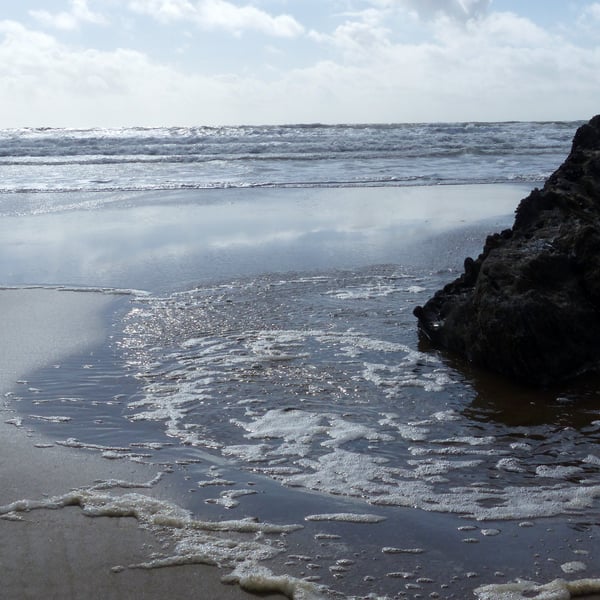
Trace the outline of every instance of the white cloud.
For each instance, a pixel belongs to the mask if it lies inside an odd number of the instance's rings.
[[[314,41],[327,44],[337,49],[347,58],[354,60],[368,59],[369,55],[381,47],[389,45],[390,30],[381,24],[381,20],[374,15],[374,11],[369,11],[360,15],[361,20],[350,20],[338,26],[331,35],[312,31],[308,34]]]
[[[115,94],[127,91],[130,86],[124,66],[129,64],[132,71],[139,66],[141,55],[133,51],[118,50],[112,53],[104,53],[94,50],[74,51],[63,45],[50,35],[30,30],[18,23],[11,21],[0,21],[0,34],[4,35],[0,50],[0,83],[5,91],[4,102],[41,102],[40,108],[45,113],[55,109],[61,110],[57,102],[57,98],[73,93],[74,101],[89,93],[94,94],[98,87],[105,91],[110,88]]]
[[[297,105],[301,105],[303,99],[287,97],[287,81],[277,85],[273,93],[269,82],[234,75],[214,77],[185,73],[172,66],[155,62],[142,52],[124,49],[109,51],[75,49],[60,42],[51,35],[31,30],[14,21],[0,21],[0,108],[0,127],[41,126],[72,127],[142,125],[209,125],[246,123],[259,121],[270,122],[284,118],[286,104],[291,107],[291,115],[298,114]]]
[[[584,9],[583,13],[583,17],[587,19],[592,19],[592,20],[600,22],[600,3],[593,3]]]
[[[414,12],[422,19],[428,21],[443,17],[449,18],[464,22],[475,18],[479,18],[487,14],[491,5],[491,0],[388,0],[387,4],[391,6],[399,5]]]
[[[161,22],[166,23],[178,20],[182,20],[194,15],[195,7],[187,0],[130,0],[128,4],[129,8],[136,13],[149,15]]]
[[[479,48],[485,51],[500,51],[509,47],[530,48],[540,48],[555,47],[563,44],[562,40],[550,34],[529,20],[509,12],[494,12],[483,18],[463,24],[445,20],[439,20],[433,26],[433,30],[437,39],[446,45],[461,44]]]
[[[587,6],[581,11],[577,24],[576,34],[589,36],[595,43],[597,43],[600,25],[600,4],[598,1]]]
[[[548,32],[526,19],[513,14],[488,11],[466,21],[437,16],[429,24],[430,39],[410,43],[395,41],[378,23],[361,20],[340,26],[329,39],[322,37],[319,41],[335,42],[346,60],[353,43],[363,51],[362,60],[344,61],[343,66],[329,60],[295,75],[304,82],[297,87],[304,89],[306,111],[314,95],[313,113],[319,114],[318,97],[329,99],[321,106],[320,115],[331,106],[327,120],[399,121],[551,119],[587,118],[598,112],[597,99],[600,95],[600,49],[587,50]],[[381,10],[389,10],[389,5],[380,0]],[[484,8],[482,3],[470,7]]]
[[[304,29],[302,25],[290,15],[281,15],[273,16],[251,5],[239,6],[225,0],[199,0],[194,3],[187,0],[130,0],[129,7],[134,12],[150,15],[157,20],[165,23],[187,19],[192,21],[202,28],[209,30],[218,29],[238,34],[246,30],[258,31],[268,35],[283,37],[294,37],[303,33]]]
[[[104,25],[107,21],[104,16],[99,13],[93,11],[88,7],[87,0],[71,0],[71,10],[68,12],[64,11],[57,13],[51,13],[45,10],[33,10],[29,11],[30,15],[43,25],[53,28],[64,30],[75,30],[83,23],[88,23]]]
[[[334,53],[303,68],[269,71],[270,80],[238,75],[214,77],[178,70],[175,66],[158,63],[142,52],[131,50],[100,51],[75,49],[59,42],[56,38],[11,21],[0,22],[0,126],[35,125],[75,126],[168,125],[309,122],[341,122],[585,119],[597,113],[600,94],[600,47],[587,49],[553,34],[514,14],[494,12],[466,22],[439,18],[428,23],[429,38],[418,41],[396,40],[390,22],[378,18],[375,8],[375,12],[356,14],[328,35],[312,33],[301,40],[304,44],[327,43]],[[171,0],[169,11],[174,15],[188,6],[186,0]]]

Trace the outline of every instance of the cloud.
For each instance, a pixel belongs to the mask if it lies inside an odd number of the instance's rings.
[[[363,19],[338,27],[332,36],[318,40],[337,44],[341,54],[338,59],[320,63],[295,74],[297,82],[287,81],[303,98],[306,112],[312,109],[313,120],[324,119],[343,121],[432,121],[581,119],[590,117],[598,111],[597,100],[600,93],[600,53],[597,48],[590,50],[548,32],[529,20],[511,13],[487,11],[475,18],[464,20],[434,17],[428,25],[429,36],[419,40],[403,41],[388,26],[386,35],[381,24]],[[360,60],[348,61],[350,48],[356,56],[362,52]],[[381,0],[380,9],[387,12],[390,7]],[[470,8],[483,9],[482,4]]]
[[[359,20],[349,20],[340,25],[330,34],[324,34],[314,31],[309,32],[309,37],[319,43],[326,44],[340,51],[342,55],[351,60],[363,60],[379,48],[389,45],[390,29],[384,26],[382,16],[376,11],[366,11],[359,14]]]
[[[82,23],[89,23],[103,25],[108,23],[105,17],[99,13],[94,12],[87,6],[87,0],[71,0],[71,10],[68,12],[65,11],[54,14],[44,10],[33,10],[29,11],[30,15],[44,26],[62,30],[77,30]]]
[[[373,6],[372,13],[378,15],[379,21],[395,20],[406,25],[411,29],[417,29],[421,26],[428,26],[439,23],[467,24],[472,21],[481,20],[490,14],[493,0],[367,0]]]
[[[583,12],[583,16],[600,22],[600,3],[593,3],[585,8]]]
[[[418,16],[422,21],[429,21],[441,18],[448,18],[462,22],[466,22],[471,19],[484,17],[488,13],[493,0],[372,0],[376,5],[391,8],[401,8],[409,10]]]
[[[49,34],[32,30],[15,21],[0,21],[0,111],[0,127],[44,126],[67,127],[116,127],[130,125],[154,126],[169,125],[217,125],[252,121],[244,94],[263,103],[268,92],[268,85],[251,79],[234,76],[212,77],[183,72],[172,66],[154,61],[144,53],[129,49],[106,51],[70,47]]]
[[[386,0],[380,0],[380,7],[350,17],[330,33],[304,35],[301,42],[312,46],[312,56],[320,56],[302,68],[273,70],[261,78],[249,75],[207,76],[158,62],[141,51],[124,49],[105,51],[70,47],[49,35],[12,21],[0,22],[0,126],[40,125],[47,126],[200,125],[308,122],[366,122],[585,119],[598,112],[597,100],[600,95],[600,48],[589,48],[542,29],[529,20],[510,13],[490,11],[476,19],[464,21],[438,17],[427,24],[428,37],[407,40],[394,32],[394,21],[387,20]],[[152,6],[169,11],[162,19],[184,19],[183,11],[200,7],[185,0],[157,1]],[[317,53],[320,44],[326,44],[327,53]]]
[[[193,16],[195,12],[195,8],[193,4],[187,0],[130,0],[128,5],[131,10],[139,14],[146,14],[163,23],[167,23],[178,20],[182,20]]]
[[[600,3],[596,2],[585,7],[581,12],[578,22],[580,28],[585,31],[595,31],[600,24]]]
[[[437,21],[432,27],[435,37],[444,44],[450,46],[456,44],[472,47],[474,50],[488,52],[502,52],[507,48],[538,49],[547,48],[551,49],[564,44],[563,40],[549,33],[528,19],[519,16],[509,12],[493,12],[484,18],[459,24],[451,21]]]
[[[148,75],[148,63],[142,54],[129,50],[117,50],[113,52],[102,52],[95,50],[74,50],[60,43],[52,35],[30,30],[15,21],[0,21],[0,83],[3,93],[0,103],[0,110],[9,121],[5,126],[38,124],[47,125],[77,126],[85,123],[99,124],[109,116],[106,109],[116,99],[130,110],[128,104],[135,97],[134,88],[139,78]],[[158,70],[154,69],[154,75],[159,75]]]
[[[225,0],[199,0],[194,3],[187,0],[130,0],[128,5],[131,10],[141,14],[146,14],[163,23],[185,20],[191,20],[203,29],[212,30],[224,30],[235,34],[239,34],[246,30],[254,30],[268,35],[280,37],[296,37],[304,32],[303,26],[290,15],[281,15],[273,16],[251,5],[239,6]]]

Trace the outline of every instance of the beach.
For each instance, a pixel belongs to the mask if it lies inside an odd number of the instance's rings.
[[[0,308],[0,600],[144,600],[201,598],[224,600],[600,600],[600,366],[600,118],[598,112],[600,0],[517,2],[510,0],[392,0],[309,2],[272,0],[29,0],[5,3],[0,24],[0,79]]]
[[[114,568],[147,561],[152,553],[161,550],[161,542],[150,533],[141,529],[134,518],[90,518],[74,507],[57,510],[44,509],[21,512],[18,520],[0,519],[0,535],[4,541],[0,551],[0,562],[3,566],[3,597],[8,599],[71,598],[105,599],[187,597],[235,599],[249,597],[237,587],[222,585],[219,571],[213,567],[198,565],[159,570]],[[108,294],[60,291],[49,289],[5,289],[0,292],[0,320],[2,328],[2,368],[0,387],[4,395],[38,367],[59,362],[71,353],[82,353],[105,341],[102,314],[115,300]],[[105,460],[86,451],[76,452],[52,444],[32,432],[13,426],[14,412],[9,403],[2,410],[1,430],[3,453],[0,469],[3,485],[0,491],[0,504],[7,504],[22,499],[44,500],[72,489],[96,485],[101,481],[119,480],[142,485],[156,476],[158,469],[153,466]]]
[[[141,194],[117,207],[98,198],[93,207],[8,216],[0,223],[2,246],[0,305],[2,329],[3,454],[0,529],[7,540],[0,559],[8,567],[7,597],[115,598],[202,597],[223,599],[249,597],[239,586],[221,584],[239,564],[245,567],[232,578],[257,591],[278,590],[295,599],[308,598],[386,596],[474,597],[476,588],[523,578],[544,584],[558,578],[577,579],[596,575],[596,486],[593,447],[597,411],[585,401],[578,410],[563,399],[543,408],[532,394],[527,417],[533,438],[507,400],[528,392],[423,353],[417,346],[411,307],[460,269],[465,256],[477,254],[487,234],[508,226],[525,186],[521,185],[443,186],[405,189],[239,190]],[[554,449],[559,446],[575,469],[566,470]],[[588,445],[569,431],[587,431]],[[561,429],[548,428],[549,410]],[[588,478],[579,486],[571,483],[579,473]]]

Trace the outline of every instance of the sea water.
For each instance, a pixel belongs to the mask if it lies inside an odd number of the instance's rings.
[[[51,500],[56,507],[77,504],[90,514],[136,514],[140,523],[177,542],[175,552],[149,560],[145,568],[196,562],[217,564],[248,589],[278,589],[294,597],[470,597],[476,589],[479,597],[571,597],[567,584],[514,584],[518,578],[540,582],[598,577],[600,562],[595,545],[600,507],[600,410],[597,379],[541,391],[516,386],[428,348],[418,337],[412,309],[459,274],[464,257],[478,253],[487,234],[511,225],[513,207],[566,158],[577,123],[432,124],[428,125],[239,127],[233,128],[2,131],[0,279],[5,286],[49,286],[121,295],[107,318],[111,341],[84,356],[76,355],[18,382],[6,401],[15,412],[10,424],[40,433],[42,442],[97,453],[107,459],[160,464],[171,482],[172,498],[153,498],[153,481],[142,492],[115,484],[71,492]],[[47,504],[49,500],[22,499],[2,509],[6,516]]]
[[[534,123],[456,123],[361,125],[308,125],[168,128],[78,129],[27,128],[16,130],[0,130],[0,192],[66,192],[219,188],[234,187],[296,187],[372,185],[429,185],[443,183],[529,182],[544,179],[564,158],[578,122]]]

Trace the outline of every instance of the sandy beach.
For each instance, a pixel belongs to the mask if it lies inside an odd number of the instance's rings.
[[[6,599],[252,598],[238,586],[220,583],[230,571],[201,564],[172,565],[193,560],[197,548],[207,551],[205,541],[177,535],[177,524],[166,534],[146,526],[148,513],[131,518],[141,496],[209,521],[245,519],[295,528],[291,535],[239,534],[250,563],[299,580],[310,577],[349,598],[382,589],[392,598],[408,592],[466,599],[480,586],[525,578],[543,583],[596,575],[593,510],[538,519],[527,488],[504,484],[520,474],[496,468],[505,451],[498,433],[513,427],[502,421],[500,398],[514,398],[514,388],[498,388],[493,379],[463,383],[459,373],[422,355],[414,362],[412,305],[469,255],[478,252],[486,233],[509,225],[523,185],[438,187],[395,190],[228,191],[221,203],[210,193],[142,197],[132,205],[9,216],[0,221],[2,283],[15,287],[0,289],[2,436],[0,507],[0,564],[5,565],[4,587]],[[390,484],[390,491],[407,494],[410,501],[368,502],[359,496],[381,475],[368,469],[397,459],[398,452],[406,452],[405,479]],[[461,483],[460,472],[494,476],[489,493],[478,505],[467,496],[438,495],[432,491],[438,472]],[[112,495],[140,494],[122,511],[99,510],[93,519],[84,500],[68,501],[70,490],[93,490]],[[384,521],[368,524],[310,519],[321,513],[372,513]],[[298,469],[309,446],[317,458],[350,458],[319,474],[318,468]],[[495,504],[501,509],[506,488],[518,490],[510,500],[518,518],[492,517]],[[140,441],[157,444],[138,462],[130,460]],[[230,531],[224,531],[216,552],[229,558]],[[369,419],[373,399],[380,382],[383,391],[368,428],[359,419]],[[92,443],[87,451],[62,442],[71,435]],[[585,570],[566,574],[561,566],[585,562]],[[151,563],[163,556],[170,567],[134,568]],[[124,452],[104,452],[103,443],[127,447]],[[119,391],[127,397],[120,406],[107,406]],[[290,486],[277,476],[281,465],[292,477]],[[297,462],[286,464],[290,449],[299,453]],[[272,463],[261,463],[261,452],[272,452]],[[108,351],[118,337],[118,360]],[[329,331],[336,318],[342,320],[339,333]],[[381,363],[370,380],[369,361]],[[351,453],[354,441],[365,446],[361,453]],[[459,469],[449,470],[458,449]],[[341,404],[334,417],[331,397]],[[78,396],[68,407],[60,398]],[[431,489],[420,479],[434,476]],[[559,430],[569,443],[569,426]],[[57,509],[42,508],[56,498]],[[165,467],[174,471],[156,480]],[[283,420],[294,414],[299,424]],[[537,490],[550,489],[542,479]]]
[[[57,510],[36,510],[18,513],[19,520],[0,519],[0,562],[3,568],[1,596],[7,600],[70,599],[102,600],[183,598],[238,599],[252,597],[236,587],[220,583],[221,574],[216,568],[202,565],[184,566],[152,570],[115,568],[147,561],[152,553],[161,550],[161,544],[150,532],[142,530],[134,518],[89,518],[77,507]],[[0,324],[2,331],[0,389],[6,395],[18,380],[25,381],[29,373],[46,364],[57,363],[71,353],[82,352],[104,339],[101,314],[115,301],[110,295],[45,289],[5,289],[0,292]],[[156,476],[157,468],[125,461],[108,461],[88,452],[51,446],[33,433],[13,424],[14,412],[3,406],[0,427],[2,442],[0,505],[23,499],[40,500],[101,481],[116,479],[143,483]]]

